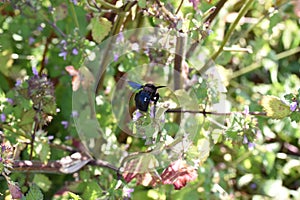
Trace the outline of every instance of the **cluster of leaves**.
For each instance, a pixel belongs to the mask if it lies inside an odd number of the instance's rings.
[[[114,1],[39,1],[4,2],[0,4],[0,65],[0,133],[1,141],[0,164],[0,198],[8,196],[18,199],[107,199],[111,198],[136,199],[146,198],[151,199],[200,199],[277,198],[284,199],[300,197],[299,170],[299,162],[297,158],[300,154],[299,143],[300,100],[299,59],[299,7],[288,2],[276,1],[257,2],[252,0],[236,2],[216,1],[209,2],[196,0],[169,1],[147,0],[129,1],[124,0]],[[123,88],[117,98],[112,89],[124,74],[134,74],[129,78],[140,77],[135,80],[149,80],[150,70],[158,80],[169,79],[173,71],[181,71],[183,80],[174,78],[175,91],[160,90],[161,98],[156,111],[152,106],[147,114],[134,111],[134,101],[126,102],[134,119],[130,121],[122,115],[125,111],[121,109],[114,113],[114,105],[121,105],[127,88]],[[216,88],[213,75],[204,73],[209,62],[206,55],[212,55],[227,91],[226,107],[230,108],[221,113],[211,109],[220,101],[222,94]],[[157,45],[152,46],[138,37],[140,28],[149,26],[158,27],[173,31],[175,40],[164,41],[164,32]],[[100,73],[84,65],[85,59],[94,57],[92,50],[106,39],[108,46],[102,45],[99,51],[106,51],[99,65],[109,66]],[[91,102],[80,101],[83,110],[73,110],[72,93],[84,90],[82,97],[95,98],[95,114],[90,108]],[[85,130],[77,129],[75,122],[80,119],[88,124]],[[120,32],[131,29],[138,29],[129,39]],[[187,47],[179,38],[185,33],[192,43]],[[95,131],[89,123],[96,120],[102,128]],[[130,136],[119,124],[133,129]],[[151,67],[158,64],[167,66],[167,70]],[[122,48],[128,48],[133,51],[121,55]],[[87,132],[87,138],[79,138],[78,133]],[[113,54],[113,62],[108,65],[109,54]],[[142,68],[145,63],[146,69],[135,71],[137,65]],[[118,35],[114,44],[109,36]],[[94,97],[90,92],[90,87],[97,91]],[[176,51],[165,51],[168,45]],[[95,140],[94,135],[100,135]]]

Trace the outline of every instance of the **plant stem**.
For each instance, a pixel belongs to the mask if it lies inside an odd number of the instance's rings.
[[[165,112],[170,113],[191,113],[207,115],[214,115],[223,116],[227,116],[231,115],[235,113],[240,113],[245,115],[247,115],[241,112],[232,112],[222,113],[209,111],[201,110],[188,110],[174,109],[170,109]],[[259,112],[255,111],[253,112],[249,112],[249,115],[260,116],[266,116],[266,113],[264,112]]]
[[[180,4],[177,9],[175,13],[176,16],[180,10],[181,6],[182,7],[184,0],[181,0]]]
[[[234,22],[230,25],[229,29],[226,33],[222,42],[217,52],[215,52],[211,58],[199,71],[200,74],[206,71],[210,66],[210,64],[209,66],[211,60],[215,60],[221,53],[223,50],[223,48],[229,39],[236,27],[241,18],[246,14],[252,4],[254,0],[248,0],[244,7],[242,8],[238,14],[238,15]]]
[[[78,20],[75,9],[73,3],[71,3],[71,7],[72,15],[76,26],[80,31],[80,28]]]

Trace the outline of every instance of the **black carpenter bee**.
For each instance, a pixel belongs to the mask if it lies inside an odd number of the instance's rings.
[[[157,86],[148,83],[144,85],[142,85],[138,83],[130,81],[128,81],[129,85],[133,88],[136,89],[140,89],[138,93],[136,93],[135,98],[135,102],[137,109],[141,110],[139,111],[147,112],[150,101],[153,101],[154,103],[154,114],[155,112],[155,106],[159,99],[159,94],[157,91],[157,89],[165,87],[166,86]]]

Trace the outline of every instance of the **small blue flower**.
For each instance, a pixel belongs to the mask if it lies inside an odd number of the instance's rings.
[[[143,115],[138,109],[133,116],[133,121],[137,121],[142,115],[143,117]]]
[[[114,54],[114,61],[116,62],[118,60],[119,56],[118,54]]]
[[[248,144],[249,143],[248,139],[246,135],[244,135],[243,140],[243,144]]]
[[[41,32],[42,30],[43,32],[43,28],[44,29],[42,25],[39,25],[37,28],[37,30]]]
[[[36,67],[33,66],[32,69],[33,74],[36,76],[38,76],[38,72],[36,68]]]
[[[250,149],[254,149],[255,145],[255,143],[249,142],[248,145],[249,150]]]
[[[35,41],[36,40],[32,37],[29,37],[28,43],[30,44],[28,45],[32,45]]]
[[[6,116],[3,112],[0,116],[1,121],[4,122],[6,121]]]
[[[298,105],[298,103],[296,102],[292,102],[290,105],[290,110],[293,112],[297,109]]]
[[[9,98],[6,98],[6,101],[10,104],[12,105],[14,103],[13,99]]]
[[[68,121],[61,121],[61,123],[64,127],[64,129],[67,129],[68,127]]]
[[[72,53],[74,55],[78,55],[78,50],[75,48],[73,48]]]
[[[250,185],[251,189],[256,189],[257,188],[257,184],[255,183],[251,183]]]
[[[22,83],[23,82],[19,79],[18,78],[15,84],[16,87],[20,86]]]
[[[1,146],[1,150],[2,154],[4,151],[5,153],[6,147],[3,143]]]
[[[74,119],[75,118],[79,116],[78,111],[74,110],[75,111],[72,111],[71,115]]]
[[[48,138],[48,140],[53,140],[54,138],[54,136],[53,135],[49,135]]]
[[[59,57],[63,57],[64,60],[66,60],[67,52],[65,51],[61,51],[63,52],[59,53]]]
[[[69,1],[75,5],[79,4],[78,3],[78,1],[76,0],[71,0]]]
[[[116,39],[116,43],[119,43],[124,42],[124,36],[122,32],[120,32],[117,37]]]
[[[245,106],[244,109],[243,113],[244,115],[248,115],[249,113],[249,106]]]
[[[131,198],[131,193],[135,191],[134,190],[133,188],[128,188],[124,187],[123,190],[123,197]]]

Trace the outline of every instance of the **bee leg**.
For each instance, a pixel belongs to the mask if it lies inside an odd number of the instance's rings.
[[[152,99],[154,103],[153,114],[154,119],[155,119],[156,107],[156,105],[159,99],[159,95],[157,92],[153,97]]]

